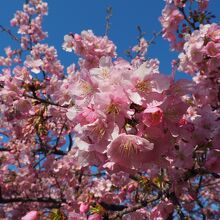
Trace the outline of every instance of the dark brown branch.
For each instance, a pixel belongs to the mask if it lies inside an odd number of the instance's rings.
[[[109,204],[103,201],[99,203],[102,207],[109,211],[121,211],[129,207],[126,207],[128,206],[123,205]]]
[[[1,151],[4,152],[8,152],[12,150],[10,149],[4,148],[0,148],[0,153]]]
[[[207,175],[207,174],[211,175],[215,178],[220,178],[220,175],[219,174],[210,172],[202,168],[197,168],[199,169],[192,169],[187,171],[181,180],[182,181],[186,181],[198,175]]]
[[[146,33],[142,31],[142,29],[140,25],[137,25],[138,37],[137,38],[140,45],[140,41],[142,37],[143,38]]]
[[[193,22],[192,23],[186,14],[185,11],[183,7],[178,7],[179,11],[181,12],[184,17],[184,18],[191,28],[193,28],[193,30],[194,30],[198,29]]]
[[[65,120],[63,124],[61,129],[60,130],[59,134],[56,140],[56,145],[55,143],[54,149],[56,149],[59,143],[60,139],[61,136],[65,126],[65,124],[67,120]]]
[[[34,153],[44,154],[44,156],[38,161],[33,165],[33,168],[36,168],[42,161],[46,159],[48,155],[54,154],[56,155],[63,156],[67,155],[67,152],[61,151],[63,150],[51,149],[41,148],[39,149],[31,151]]]
[[[73,144],[72,136],[70,132],[68,135],[69,140],[68,151],[68,153],[71,149]]]
[[[54,154],[62,156],[67,155],[67,153],[61,150],[53,149],[40,148],[40,149],[35,150],[31,151],[36,154],[38,154],[39,152],[39,154],[43,153],[49,155],[50,154]]]
[[[148,41],[147,40],[148,45],[150,45],[154,43],[155,43],[156,38],[160,36],[162,33],[162,31],[157,32],[153,33],[153,37]]]
[[[196,188],[196,193],[198,194],[201,188],[202,184],[203,177],[202,174],[199,178],[199,182],[197,187]]]
[[[13,34],[10,29],[6,28],[1,25],[0,24],[0,28],[2,32],[4,32],[8,33],[13,40],[20,42],[20,39]]]
[[[25,198],[19,197],[17,198],[0,198],[0,204],[17,203],[27,203],[31,202],[46,203],[58,203],[56,204],[66,203],[66,199],[56,199],[43,197],[35,198]]]
[[[137,210],[147,206],[148,205],[158,200],[159,198],[160,200],[160,196],[158,196],[150,200],[141,202],[140,204],[135,205],[131,207],[126,208],[110,217],[109,216],[109,220],[115,220],[119,218],[119,219],[123,217],[123,215],[134,212]]]
[[[49,100],[43,99],[36,96],[27,95],[26,93],[25,97],[26,97],[37,100],[38,101],[42,103],[43,103],[56,106],[64,108],[68,108],[70,106],[66,105],[61,105],[57,103],[52,102]]]
[[[177,211],[181,220],[184,220],[185,218],[185,216],[183,212],[182,211],[182,207],[180,203],[178,198],[177,197],[174,192],[173,192],[169,194],[168,197],[177,208]]]

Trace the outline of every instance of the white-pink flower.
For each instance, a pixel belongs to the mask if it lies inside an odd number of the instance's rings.
[[[37,74],[40,73],[41,69],[39,68],[43,65],[43,61],[40,59],[35,59],[30,56],[27,56],[25,63],[26,66],[32,69],[31,70],[31,71]]]
[[[163,113],[162,109],[161,109],[158,107],[152,107],[150,108],[146,108],[143,113],[143,123],[148,126],[148,127],[157,125],[161,123],[163,118]]]
[[[149,162],[150,160],[148,153],[153,149],[154,145],[154,144],[148,141],[147,139],[139,137],[135,135],[134,135],[121,134],[111,142],[107,147],[107,154],[110,160],[124,167],[129,168],[133,168],[137,169],[142,167],[144,164]]]

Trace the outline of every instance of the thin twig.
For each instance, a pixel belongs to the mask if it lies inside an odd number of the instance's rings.
[[[1,25],[0,24],[0,28],[2,32],[5,32],[10,35],[11,38],[16,41],[20,43],[20,39],[13,34],[10,29],[6,28]]]
[[[110,27],[110,20],[112,16],[112,7],[111,6],[107,8],[106,11],[107,15],[106,16],[106,20],[105,31],[105,35],[108,36],[109,35]]]
[[[115,220],[119,218],[119,219],[123,217],[123,215],[133,212],[135,212],[137,210],[147,206],[148,205],[158,200],[159,198],[160,200],[160,196],[158,196],[150,200],[141,202],[140,204],[135,205],[131,207],[126,208],[110,217],[109,216],[109,220]]]
[[[34,198],[26,198],[19,197],[15,198],[0,198],[0,204],[17,203],[27,203],[31,202],[48,203],[59,203],[59,204],[67,202],[65,201],[67,200],[62,198],[60,199],[48,198],[44,197]]]
[[[179,11],[181,12],[184,17],[184,18],[188,24],[189,24],[192,29],[193,27],[193,31],[194,30],[198,29],[193,22],[192,23],[186,14],[185,11],[183,7],[178,7]]]
[[[30,96],[32,95],[25,94],[25,98],[26,97],[37,100],[38,101],[42,103],[43,103],[56,106],[64,108],[68,108],[70,106],[66,105],[61,105],[58,103],[52,102],[49,100],[43,99],[39,97],[35,96]]]

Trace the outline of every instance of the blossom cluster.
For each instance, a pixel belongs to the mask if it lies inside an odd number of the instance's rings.
[[[31,42],[36,43],[41,40],[45,39],[46,36],[47,38],[47,33],[42,31],[42,20],[44,15],[47,15],[48,11],[48,7],[46,2],[31,0],[27,3],[29,4],[24,4],[23,11],[17,11],[14,17],[11,21],[11,26],[19,26],[18,33],[22,35],[21,42],[21,47],[25,49],[27,49],[29,43]]]
[[[194,74],[200,71],[204,75],[217,75],[219,74],[220,44],[220,26],[214,23],[212,24],[208,24],[200,26],[199,30],[194,31],[191,35],[186,37],[188,41],[184,44],[183,51],[179,56],[180,61],[180,65],[179,70],[190,74]]]
[[[160,19],[163,29],[163,37],[167,39],[168,41],[172,43],[171,46],[171,47],[176,49],[181,48],[181,42],[177,43],[176,31],[177,31],[179,27],[179,23],[184,20],[184,17],[175,5],[171,4],[167,4],[165,8],[163,9],[161,18]]]
[[[218,208],[220,195],[219,187],[220,159],[220,147],[219,143],[220,131],[220,68],[219,64],[220,54],[220,26],[214,23],[210,24],[205,23],[205,11],[208,6],[208,1],[167,0],[160,19],[163,30],[163,37],[169,41],[173,49],[180,51],[178,60],[172,62],[173,66],[173,74],[167,75],[161,73],[159,60],[145,58],[149,45],[147,40],[140,38],[138,44],[131,49],[138,55],[129,61],[116,55],[116,45],[106,36],[97,36],[90,30],[83,31],[79,34],[71,34],[64,36],[63,50],[79,55],[79,63],[69,66],[66,74],[54,47],[41,42],[47,35],[42,29],[42,17],[47,14],[47,4],[41,0],[28,0],[22,11],[17,11],[10,25],[18,27],[18,33],[22,38],[13,38],[20,43],[20,49],[5,48],[6,57],[0,57],[1,72],[0,79],[0,168],[0,219],[38,220],[43,219],[98,220],[120,218],[124,220],[135,219],[149,219],[153,220],[188,217],[194,219],[199,219],[206,216],[210,219],[218,219],[220,215]],[[192,80],[183,79],[175,80],[175,69],[193,76]],[[187,6],[194,3],[199,7],[192,17],[186,17]],[[204,20],[195,20],[196,16]],[[217,209],[212,209],[213,204]]]
[[[91,29],[87,31],[82,31],[81,35],[77,34],[73,34],[65,35],[64,38],[63,49],[69,52],[73,51],[78,55],[84,59],[80,59],[80,65],[85,68],[89,69],[97,66],[99,62],[99,60],[102,56],[106,56],[115,57],[116,55],[116,47],[113,43],[113,42],[108,39],[107,36],[103,37],[99,37],[95,36]]]
[[[173,137],[174,130],[181,126],[180,122],[188,106],[183,97],[184,91],[181,84],[177,85],[171,78],[160,74],[158,60],[150,60],[143,63],[138,68],[134,67],[126,61],[121,59],[112,62],[110,57],[101,57],[99,67],[88,70],[76,74],[76,79],[72,83],[71,97],[74,101],[75,105],[68,110],[67,117],[76,124],[75,129],[76,133],[74,142],[79,151],[85,151],[96,156],[100,154],[107,153],[108,161],[102,157],[101,164],[120,166],[127,169],[145,170],[151,162],[155,165],[157,160],[160,160],[162,154],[166,154],[169,150],[171,140],[175,141]],[[173,88],[183,91],[180,93],[176,92]],[[160,136],[162,140],[158,141],[156,136]],[[91,163],[91,161],[86,161],[86,165]],[[81,156],[77,154],[79,160]],[[94,159],[89,157],[92,161]]]
[[[163,36],[166,39],[170,42],[171,48],[173,50],[182,51],[183,47],[183,45],[185,42],[184,36],[191,33],[195,28],[196,30],[197,21],[198,21],[204,24],[204,20],[206,17],[206,10],[208,6],[209,0],[196,1],[184,0],[166,0],[166,5],[164,9],[162,11],[162,15],[159,19],[162,26],[162,30]],[[187,5],[189,4],[191,9],[193,7],[194,3],[197,3],[199,10],[199,14],[195,11],[190,11],[190,16],[187,16],[186,11]],[[206,21],[209,21],[208,17]]]

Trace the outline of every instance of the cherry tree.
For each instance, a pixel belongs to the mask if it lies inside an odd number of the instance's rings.
[[[160,74],[159,59],[149,59],[147,55],[148,49],[152,42],[147,40],[140,34],[138,44],[131,49],[128,60],[116,55],[116,45],[106,36],[96,36],[92,30],[84,30],[80,33],[65,35],[62,47],[66,52],[75,53],[79,58],[78,63],[65,67],[60,63],[55,47],[42,42],[48,35],[42,28],[43,18],[48,14],[48,4],[42,0],[26,0],[21,11],[17,11],[11,21],[11,30],[0,25],[0,29],[16,42],[18,46],[5,48],[5,55],[0,57],[1,72],[0,81],[0,219],[44,220],[87,220],[117,220],[208,219],[220,219],[220,213],[220,57],[220,25],[212,22],[214,15],[208,11],[208,0],[166,0],[160,19],[163,38],[169,41],[171,50],[177,52],[178,56],[172,62],[172,73],[168,75]],[[181,79],[176,81],[175,77],[177,70],[189,74],[193,80]]]

